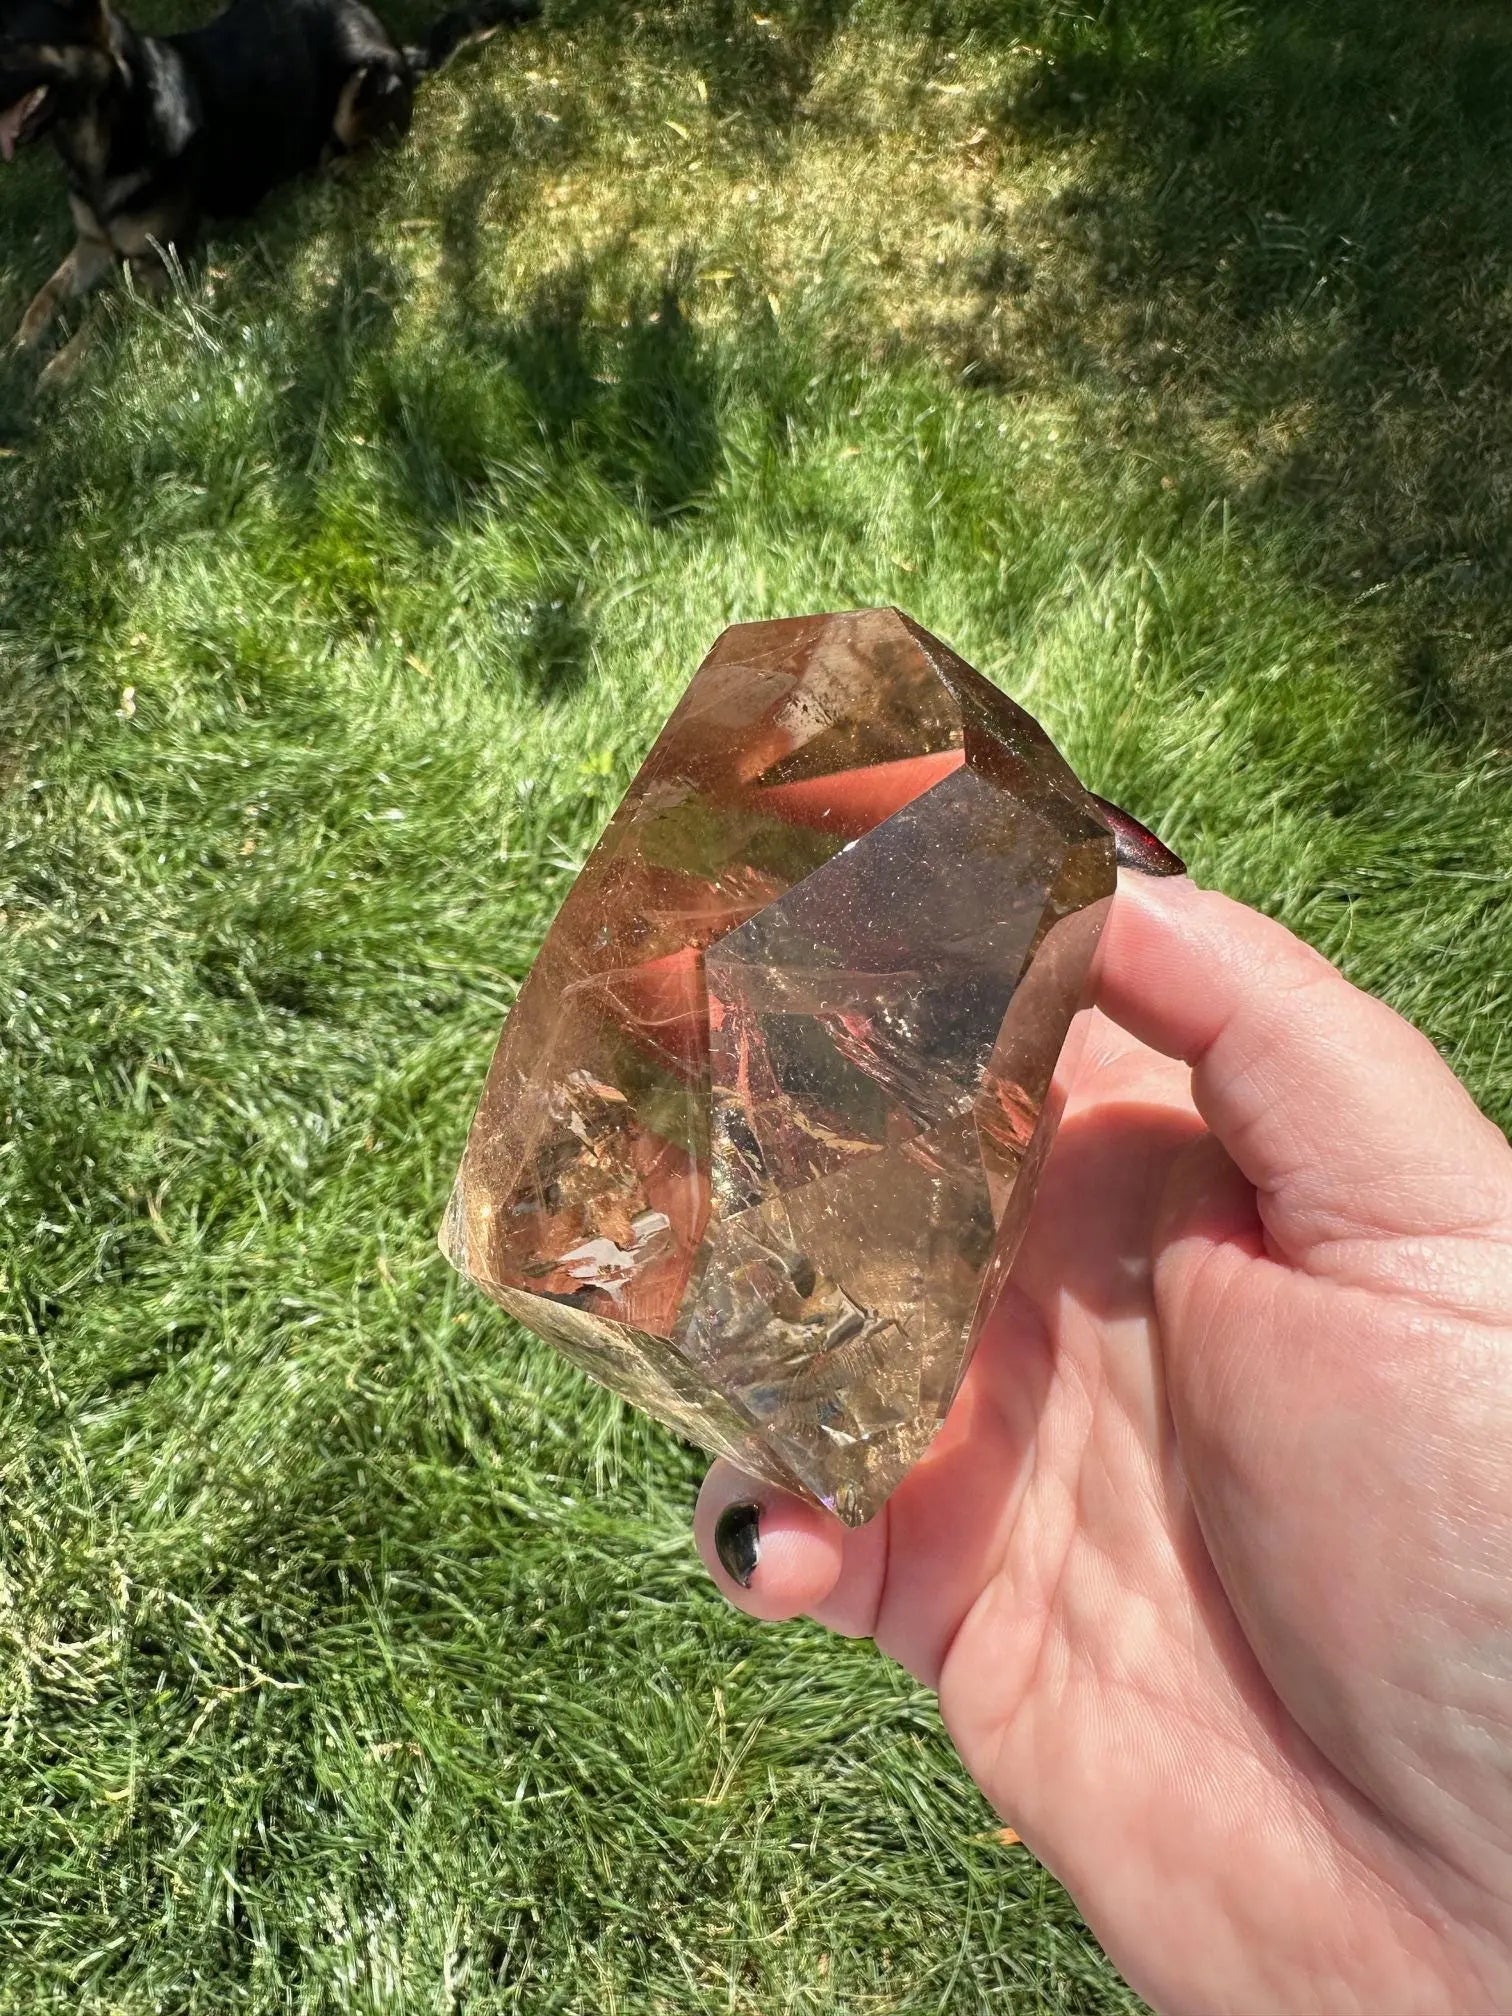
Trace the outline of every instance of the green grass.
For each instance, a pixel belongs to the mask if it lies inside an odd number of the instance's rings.
[[[214,247],[164,312],[118,303],[76,388],[44,403],[18,363],[0,366],[0,1337],[0,2012],[357,2011],[1110,2012],[1133,2008],[1052,1881],[993,1832],[919,1695],[866,1648],[745,1626],[707,1592],[685,1537],[699,1460],[578,1378],[449,1278],[432,1237],[496,1027],[569,878],[698,654],[729,619],[896,599],[1043,714],[1091,783],[1158,824],[1205,877],[1283,916],[1425,1026],[1498,1120],[1508,1119],[1512,289],[1512,27],[1502,7],[1315,0],[813,6],[660,8],[569,6],[434,83],[404,151],[283,197]],[[0,185],[0,319],[10,326],[67,241],[50,165],[31,159]]]

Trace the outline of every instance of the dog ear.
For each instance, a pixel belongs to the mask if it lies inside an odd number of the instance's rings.
[[[56,0],[61,10],[69,19],[74,36],[77,41],[108,50],[111,43],[111,22],[108,0]]]

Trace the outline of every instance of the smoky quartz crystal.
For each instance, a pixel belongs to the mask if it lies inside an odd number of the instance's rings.
[[[1110,823],[1034,720],[937,639],[893,609],[736,625],[723,633],[694,677],[571,890],[502,1030],[441,1235],[452,1262],[514,1316],[604,1383],[697,1443],[857,1524],[873,1515],[940,1427],[1018,1243],[1057,1116],[1051,1080],[1089,979],[1117,871]]]

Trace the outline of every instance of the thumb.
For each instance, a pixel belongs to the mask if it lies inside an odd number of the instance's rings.
[[[709,1572],[728,1601],[748,1615],[768,1621],[807,1615],[843,1636],[871,1636],[876,1627],[886,1570],[888,1511],[864,1526],[848,1530],[830,1513],[753,1478],[722,1459],[713,1464],[701,1490],[694,1522],[694,1539]]]
[[[1386,1004],[1354,987],[1326,960],[1277,923],[1188,879],[1125,874],[1104,937],[1098,1005],[1140,1040],[1191,1065],[1194,1101],[1216,1139],[1256,1190],[1270,1248],[1298,1265],[1364,1286],[1382,1286],[1402,1260],[1402,1243],[1512,1230],[1512,1153],[1427,1040]]]

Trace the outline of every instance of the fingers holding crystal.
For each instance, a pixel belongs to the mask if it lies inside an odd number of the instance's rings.
[[[1142,1041],[1191,1065],[1193,1096],[1206,1122],[1258,1194],[1266,1231],[1278,1252],[1301,1264],[1370,1286],[1399,1261],[1402,1237],[1445,1236],[1512,1219],[1512,1168],[1492,1129],[1424,1036],[1385,1004],[1353,987],[1329,962],[1278,923],[1185,879],[1123,876],[1103,942],[1099,1005]]]

